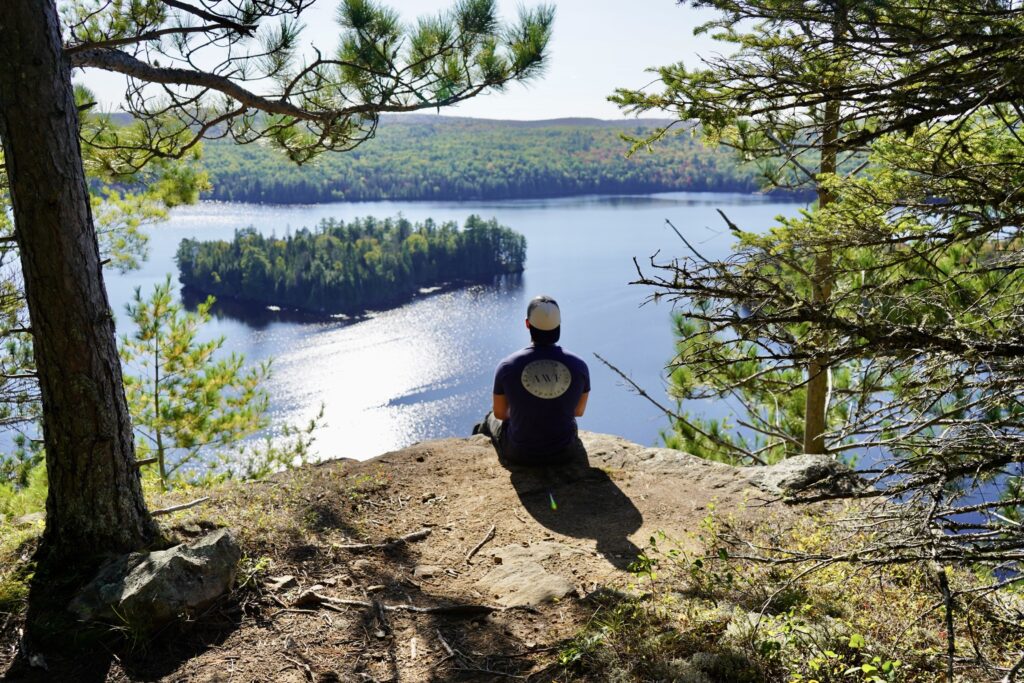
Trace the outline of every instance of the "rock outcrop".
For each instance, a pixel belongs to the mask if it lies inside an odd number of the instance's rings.
[[[193,616],[207,607],[232,587],[241,553],[239,545],[227,529],[220,529],[193,541],[166,550],[120,556],[106,563],[71,603],[69,609],[83,621],[100,621],[126,627],[138,632],[148,632],[179,617]]]
[[[509,545],[496,550],[491,553],[496,565],[475,584],[476,589],[495,600],[499,604],[506,607],[521,606],[535,606],[564,597],[575,590],[575,585],[566,577],[550,572],[543,567],[544,562],[556,556],[566,558],[582,552],[565,544],[549,541],[542,541],[526,545]]]
[[[749,477],[751,484],[766,492],[781,495],[789,495],[808,492],[812,490],[824,493],[846,493],[863,487],[863,481],[846,465],[827,455],[802,454],[789,458],[771,466],[750,468],[745,468],[751,472]]]

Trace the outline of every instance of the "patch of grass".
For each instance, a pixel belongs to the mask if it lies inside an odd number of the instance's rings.
[[[32,513],[44,511],[47,492],[47,482],[45,466],[37,465],[28,473],[26,486],[16,486],[10,483],[0,482],[0,515],[9,519]]]
[[[0,616],[11,615],[15,617],[13,622],[20,622],[27,609],[30,587],[35,567],[31,559],[42,532],[42,523],[16,528],[10,524],[0,523]],[[3,619],[4,623],[10,623],[10,620]]]
[[[710,514],[698,534],[703,548],[691,554],[663,535],[655,536],[631,568],[635,580],[625,592],[595,596],[595,614],[587,627],[561,649],[559,660],[563,679],[622,681],[672,680],[681,683],[740,683],[766,680],[795,683],[930,683],[941,678],[945,669],[946,632],[940,598],[930,568],[907,564],[878,567],[835,563],[808,573],[809,563],[765,563],[737,557],[736,529]],[[980,589],[958,603],[956,613],[957,681],[990,681],[995,667],[1008,667],[1024,645],[1024,631],[999,615],[1024,612],[1024,594],[1013,590],[990,596]],[[858,519],[856,508],[801,514],[780,522],[778,516],[743,533],[746,550],[765,556],[769,547],[795,548],[812,555],[825,555],[866,539],[829,533],[838,520]],[[950,582],[961,591],[982,587],[981,578],[967,568],[946,569]]]
[[[391,486],[390,473],[383,469],[365,473],[350,473],[348,463],[332,462],[283,472],[259,481],[227,481],[208,489],[157,495],[151,501],[151,507],[172,505],[207,494],[211,499],[208,503],[162,518],[174,529],[183,531],[227,526],[236,532],[240,544],[252,556],[273,558],[273,562],[293,560],[291,550],[326,548],[359,535],[360,521],[369,505],[367,500]]]

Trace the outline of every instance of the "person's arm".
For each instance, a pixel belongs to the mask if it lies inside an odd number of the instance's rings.
[[[492,411],[495,417],[500,420],[505,420],[509,418],[508,403],[506,396],[502,394],[493,394]]]
[[[584,392],[581,396],[577,405],[575,409],[575,417],[582,417],[585,412],[589,396],[589,392]]]

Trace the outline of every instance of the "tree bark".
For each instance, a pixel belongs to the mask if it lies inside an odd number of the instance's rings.
[[[827,452],[825,437],[827,429],[827,416],[831,391],[831,360],[828,354],[822,352],[815,355],[807,364],[807,374],[804,435],[804,453],[823,454]],[[840,108],[838,100],[831,100],[824,105],[822,129],[820,175],[834,175],[837,170],[839,123]],[[828,306],[833,286],[832,253],[826,250],[816,256],[811,284],[812,290],[812,303],[816,306]],[[818,186],[818,209],[823,209],[835,200],[830,189]],[[827,348],[828,331],[817,330],[814,339],[819,348]]]
[[[41,394],[44,439],[49,487],[43,548],[47,555],[92,554],[140,549],[156,538],[158,532],[146,507],[135,460],[131,423],[124,392],[113,319],[104,284],[78,135],[78,118],[68,64],[63,54],[58,14],[54,0],[1,0],[0,9],[0,133],[2,137]]]

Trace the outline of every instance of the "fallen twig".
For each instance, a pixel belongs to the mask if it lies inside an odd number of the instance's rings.
[[[478,673],[487,674],[491,676],[496,676],[514,679],[520,679],[524,680],[528,677],[526,676],[508,673],[490,669],[478,667],[454,667],[455,671],[467,673]]]
[[[455,652],[450,646],[444,638],[439,629],[435,629],[436,633],[441,644],[447,653],[448,657],[455,657]]]
[[[292,603],[292,608],[300,608],[316,606],[340,606],[355,607],[365,609],[378,609],[384,612],[394,612],[401,611],[425,614],[444,614],[454,616],[470,617],[482,615],[497,611],[502,611],[509,608],[488,605],[468,604],[443,605],[427,607],[421,607],[409,604],[400,604],[388,605],[375,601],[335,598],[312,591],[304,591]]]
[[[203,497],[187,503],[156,510],[151,512],[151,516],[157,516],[169,514],[178,511],[194,507],[206,502],[211,498],[207,497]]]
[[[283,613],[290,613],[313,614],[317,614],[317,611],[315,610],[296,608],[286,608],[288,607],[277,610],[270,616],[273,618]]]
[[[467,555],[465,559],[465,563],[469,564],[474,555],[478,553],[480,549],[495,537],[496,529],[496,525],[492,525],[485,536]]]
[[[429,536],[432,531],[430,528],[424,528],[415,532],[408,534],[397,539],[387,541],[380,543],[369,543],[338,545],[332,546],[337,549],[354,551],[375,550],[385,550],[393,548],[409,543],[422,540]]]
[[[380,629],[386,635],[391,633],[392,631],[391,627],[386,615],[384,606],[379,600],[373,600],[372,603],[374,611],[374,615]]]
[[[314,676],[310,667],[306,664],[290,657],[286,655],[283,655],[283,658],[290,662],[297,668],[304,673],[307,678],[311,681],[314,681]]]

